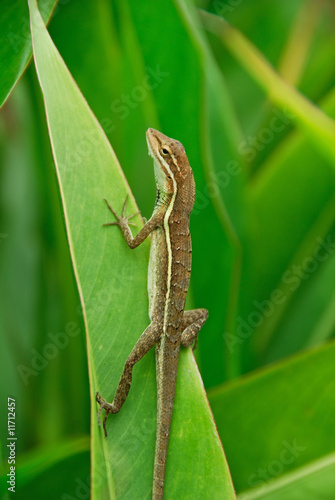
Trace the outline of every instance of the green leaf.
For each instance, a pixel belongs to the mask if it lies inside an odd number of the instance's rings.
[[[3,105],[25,68],[31,55],[31,40],[29,26],[29,14],[27,2],[24,0],[3,0],[1,6],[0,33],[0,65],[2,69],[2,73],[0,85],[0,106]],[[43,18],[46,22],[50,17],[52,11],[56,4],[56,0],[39,0],[40,10],[43,14]]]
[[[274,307],[273,314],[264,320],[261,330],[255,332],[254,345],[256,344],[260,353],[264,356],[266,362],[270,362],[298,351],[303,348],[317,346],[329,339],[334,333],[335,321],[333,277],[335,269],[334,246],[334,228],[329,233],[329,226],[321,238],[322,222],[318,220],[316,236],[313,230],[299,250],[292,263],[286,272],[286,278],[277,288],[285,299]],[[328,225],[333,226],[334,220],[335,198],[329,204],[329,211],[323,215],[328,216]]]
[[[333,396],[335,388],[335,365],[333,361],[335,353],[335,344],[331,343],[302,355],[290,358],[271,367],[241,378],[230,384],[223,385],[209,392],[209,397],[220,435],[226,451],[237,493],[258,486],[267,489],[272,479],[284,480],[286,473],[295,472],[298,481],[300,467],[307,467],[312,462],[322,460],[335,450],[335,437],[332,432],[335,403]]]
[[[129,249],[117,228],[103,228],[100,224],[110,221],[112,217],[103,201],[105,196],[119,212],[129,189],[111,147],[53,44],[38,13],[35,0],[29,0],[35,63],[44,97],[51,141],[55,160],[73,265],[82,303],[87,332],[87,343],[92,402],[96,389],[108,398],[113,395],[125,361],[137,339],[148,323],[146,282],[149,242],[134,251]],[[92,498],[146,498],[151,490],[154,450],[156,409],[154,359],[152,351],[134,369],[132,388],[122,411],[108,419],[108,439],[103,439],[101,429],[98,433],[96,418],[96,403],[92,404],[92,478],[98,475],[103,479],[92,483]],[[166,496],[172,498],[176,491],[182,491],[189,485],[182,498],[204,498],[205,491],[212,498],[234,498],[234,493],[224,456],[191,352],[187,350],[181,354],[176,400],[176,409],[172,425],[166,477]],[[128,214],[138,210],[131,196],[127,206]],[[140,227],[142,219],[138,216],[132,220]],[[191,472],[188,478],[185,473],[185,465]],[[193,477],[194,471],[199,471],[196,482]]]
[[[130,16],[123,0],[116,2],[121,13],[121,33],[125,32],[130,41],[137,40],[137,44],[124,43],[125,60],[137,60],[135,67],[144,66],[153,88],[142,103],[138,103],[138,107],[145,103],[150,109],[153,95],[161,128],[167,134],[180,139],[186,148],[194,173],[197,187],[195,207],[191,217],[191,228],[193,251],[193,266],[191,282],[192,307],[209,307],[210,318],[199,339],[199,348],[196,355],[205,377],[205,385],[212,386],[231,376],[238,368],[238,353],[236,352],[236,363],[227,353],[222,337],[223,326],[234,317],[236,298],[235,275],[239,262],[235,266],[236,240],[232,223],[240,229],[243,219],[243,211],[237,208],[241,195],[242,175],[228,172],[230,165],[236,163],[237,156],[235,144],[240,138],[239,129],[223,79],[210,52],[207,42],[197,24],[193,3],[180,0],[175,2],[163,0],[158,4],[129,1]],[[148,183],[146,179],[139,183],[137,165],[143,160],[139,146],[139,156],[127,167],[127,175],[137,194],[141,196],[139,185]],[[140,71],[134,84],[136,89],[144,79]],[[209,247],[216,267],[206,258]],[[135,109],[125,121],[131,127]],[[161,31],[161,18],[170,29]],[[140,142],[134,130],[134,143]],[[176,82],[183,82],[176,93]],[[169,46],[169,58],[166,59],[166,46]],[[183,58],[180,57],[180,47],[183,47]],[[242,172],[242,166],[238,164],[238,171]],[[214,353],[212,348],[214,343],[217,347]],[[141,205],[145,203],[146,199],[141,199]],[[216,293],[220,287],[223,293]],[[144,191],[141,195],[149,198]],[[156,80],[151,76],[157,74]],[[127,94],[131,94],[131,87]]]
[[[29,499],[38,498],[42,498],[47,494],[49,500],[72,499],[80,496],[89,495],[90,483],[90,468],[89,437],[85,436],[77,439],[72,439],[42,448],[38,447],[33,451],[21,456],[18,460],[16,476],[16,485],[18,498],[24,498]]]
[[[210,307],[214,315],[224,314],[220,319],[220,324],[215,324],[215,333],[207,339],[203,356],[211,366],[204,367],[209,374],[213,369],[212,365],[213,341],[217,347],[217,355],[222,353],[224,361],[220,364],[225,367],[225,378],[232,378],[240,373],[240,352],[236,349],[231,353],[223,341],[223,332],[234,329],[240,283],[242,256],[240,238],[244,231],[245,213],[241,210],[242,190],[244,186],[243,163],[236,150],[236,145],[241,141],[241,133],[224,79],[218,68],[203,32],[199,29],[197,15],[192,0],[177,0],[177,4],[186,28],[190,34],[201,65],[201,73],[200,77],[202,97],[201,101],[202,107],[198,118],[200,146],[198,156],[202,163],[205,177],[204,182],[200,187],[201,199],[196,211],[198,224],[197,238],[208,245],[197,264],[198,273],[206,276],[207,272],[204,266],[208,265],[214,273],[212,284],[221,276],[217,274],[220,264],[225,272],[217,286],[213,286]],[[207,248],[216,248],[216,267],[211,266]],[[203,210],[210,201],[216,211],[214,216]],[[219,234],[212,221],[217,218],[221,226]],[[217,293],[217,289],[222,290],[222,295]],[[188,129],[188,124],[184,123],[184,128]],[[224,263],[229,262],[228,270]],[[203,230],[207,225],[207,233]],[[211,244],[211,238],[216,239]],[[198,288],[204,290],[200,285]]]
[[[327,158],[334,164],[335,154],[335,122],[282,78],[278,74],[271,66],[263,55],[243,34],[223,20],[211,14],[203,12],[202,18],[206,28],[218,35],[227,48],[255,80],[265,91],[270,99],[275,103],[288,109],[297,123],[305,132],[311,140],[314,146]]]
[[[287,309],[292,299],[301,290],[300,285],[310,280],[310,276],[318,274],[322,267],[320,259],[315,259],[314,254],[319,246],[319,240],[332,238],[330,233],[334,220],[334,198],[335,178],[333,166],[321,156],[298,129],[289,135],[274,154],[270,155],[248,187],[250,226],[249,248],[246,252],[246,263],[241,292],[243,298],[242,321],[249,326],[250,340],[263,361],[274,358],[274,351],[269,359],[264,354],[272,339],[278,339],[281,354],[294,352],[306,344],[303,340],[308,338],[310,332],[299,323],[294,323]],[[331,91],[322,105],[330,116],[335,116],[335,92]],[[294,330],[298,329],[293,336],[291,330],[277,332],[276,329],[282,318]],[[262,313],[260,304],[270,302],[271,312]],[[318,268],[306,273],[308,262],[312,259]],[[261,311],[260,323],[255,327],[252,316],[257,317]],[[271,299],[278,292],[281,297],[278,302]],[[301,276],[298,271],[301,267],[305,268]],[[313,323],[309,320],[309,328]],[[252,282],[252,287],[246,285]]]
[[[293,472],[285,474],[277,479],[274,479],[265,484],[242,493],[238,495],[238,500],[254,500],[258,499],[269,500],[281,500],[285,497],[285,500],[305,500],[307,493],[309,498],[332,498],[335,487],[335,454],[333,453],[319,460],[317,460],[300,468]]]
[[[90,441],[88,436],[78,438],[41,448],[37,448],[33,451],[25,455],[21,455],[19,460],[18,467],[17,477],[20,488],[21,487],[33,480],[39,480],[42,473],[51,468],[59,462],[77,454],[80,453],[89,451],[90,445]],[[89,465],[89,461],[87,461],[87,465]]]
[[[80,314],[80,303],[74,283],[55,173],[52,169],[45,169],[46,165],[52,165],[50,142],[45,122],[45,115],[42,97],[33,64],[18,85],[8,103],[3,115],[12,117],[9,121],[10,125],[2,136],[1,153],[4,167],[1,171],[1,210],[0,224],[2,233],[0,270],[2,278],[0,290],[1,298],[1,330],[0,363],[6,371],[6,381],[0,389],[0,397],[4,399],[10,395],[15,398],[22,411],[17,412],[17,425],[20,429],[20,445],[26,447],[54,442],[70,432],[76,434],[87,433],[89,428],[89,407],[87,399],[88,380],[85,341],[85,332]],[[69,322],[78,324],[77,336],[70,337],[65,334],[65,328]],[[34,75],[36,99],[31,99],[28,77]],[[74,415],[73,408],[82,414],[79,422]],[[37,110],[44,115],[40,122],[37,118]],[[5,428],[0,438],[6,438]],[[71,371],[66,370],[71,362]]]
[[[90,106],[99,120],[115,150],[143,215],[149,217],[153,207],[155,191],[152,170],[138,167],[147,162],[147,150],[143,135],[144,128],[153,126],[182,141],[187,151],[194,173],[197,187],[195,208],[191,218],[191,229],[194,261],[188,307],[206,307],[210,309],[210,320],[203,329],[196,354],[207,386],[217,385],[238,369],[238,352],[234,352],[236,359],[231,358],[222,337],[222,331],[235,314],[238,279],[236,268],[240,264],[236,257],[236,239],[233,234],[229,242],[222,228],[228,228],[232,234],[229,217],[240,232],[243,225],[244,212],[241,208],[241,192],[244,181],[243,162],[238,162],[236,143],[240,141],[239,128],[223,78],[217,67],[201,29],[197,25],[192,4],[163,0],[158,4],[115,1],[115,9],[105,0],[89,5],[84,11],[78,1],[72,0],[49,26],[51,35]],[[216,267],[206,258],[209,247]],[[169,29],[162,31],[160,25],[162,16]],[[130,149],[127,139],[130,135],[134,146]],[[182,82],[181,86],[175,92],[175,82]],[[166,60],[166,46],[169,45],[169,58]],[[181,45],[184,57],[179,57]],[[213,354],[213,343],[218,347]],[[92,86],[92,73],[96,78]]]

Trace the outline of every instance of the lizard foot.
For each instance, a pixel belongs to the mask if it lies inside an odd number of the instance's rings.
[[[106,423],[108,415],[111,413],[116,413],[115,408],[113,404],[109,403],[97,392],[96,393],[96,401],[100,406],[98,411],[97,416],[98,425],[101,425],[100,414],[101,416],[102,410],[105,410],[105,415],[103,421],[103,426],[105,437],[107,437]]]
[[[111,206],[105,198],[104,200],[106,203],[108,208],[113,214],[117,220],[116,222],[111,222],[103,224],[103,226],[105,226],[116,225],[120,227],[124,226],[124,227],[128,225],[128,226],[133,225],[131,226],[137,227],[138,226],[134,223],[128,221],[136,215],[138,215],[140,212],[135,213],[128,216],[125,215],[125,211],[128,198],[127,194],[122,210],[121,215],[118,215]]]

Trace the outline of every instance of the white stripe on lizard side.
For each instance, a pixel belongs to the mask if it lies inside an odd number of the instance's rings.
[[[177,193],[177,183],[171,170],[167,162],[160,156],[160,160],[165,167],[167,171],[171,177],[173,182],[173,194],[169,205],[166,211],[164,218],[164,226],[166,241],[168,257],[167,289],[165,304],[164,318],[163,329],[164,334],[166,333],[167,321],[167,316],[169,309],[169,304],[171,285],[172,263],[172,252],[170,236],[169,225],[169,218],[173,209]]]

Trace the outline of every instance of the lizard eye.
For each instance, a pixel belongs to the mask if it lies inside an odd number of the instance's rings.
[[[165,148],[163,148],[162,147],[161,152],[163,155],[163,156],[167,156],[169,155],[169,151]]]

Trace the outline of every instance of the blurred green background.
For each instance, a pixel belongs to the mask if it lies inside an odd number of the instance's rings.
[[[191,225],[194,259],[188,307],[207,307],[211,316],[200,334],[196,356],[239,498],[334,499],[335,440],[333,430],[334,401],[335,263],[335,158],[334,152],[335,78],[335,9],[332,1],[216,0],[209,2],[173,1],[62,0],[38,2],[50,35],[114,149],[143,216],[150,217],[155,199],[154,179],[145,141],[145,130],[152,126],[183,142],[195,175],[197,194]],[[7,460],[7,397],[16,398],[17,452],[21,459],[17,498],[62,498],[65,490],[71,498],[88,497],[90,403],[85,338],[80,302],[72,269],[41,92],[32,62],[23,73],[31,54],[28,8],[24,0],[4,1],[0,21],[1,101],[5,101],[0,114],[0,235],[1,303],[0,307],[1,421],[0,436],[4,466]],[[309,103],[290,93],[293,87],[324,111],[314,116]],[[273,80],[267,79],[263,64],[274,66]],[[68,469],[79,482],[68,479]],[[67,339],[59,348],[55,339]],[[289,86],[280,91],[283,79]],[[231,31],[222,18],[236,29]],[[52,480],[52,492],[46,489]]]

